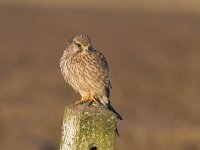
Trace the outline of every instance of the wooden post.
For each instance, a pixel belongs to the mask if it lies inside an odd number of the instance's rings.
[[[62,132],[62,136],[60,146],[60,150],[114,150],[116,132],[117,124],[117,119],[116,115],[106,108],[98,104],[93,105],[89,105],[89,107],[87,103],[85,104],[79,105],[74,107],[73,105],[67,106],[65,109],[63,121]]]

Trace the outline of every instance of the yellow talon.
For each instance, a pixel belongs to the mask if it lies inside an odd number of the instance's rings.
[[[92,102],[95,102],[97,100],[93,97],[95,96],[90,96],[90,99],[88,99]]]
[[[81,100],[75,102],[74,106],[88,102],[93,102],[98,101],[93,97],[95,96],[90,96],[89,98],[83,97],[81,97]]]
[[[75,102],[74,106],[79,105],[77,104],[82,104],[86,102],[90,101],[90,100],[84,97],[81,97],[81,100]]]

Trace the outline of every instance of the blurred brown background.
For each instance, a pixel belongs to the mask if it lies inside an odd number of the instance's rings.
[[[116,141],[116,150],[200,150],[200,40],[200,2],[196,0],[184,1],[179,0],[167,1],[155,0],[149,1],[145,0],[125,1],[120,0],[102,1],[94,1],[90,0],[82,1],[70,1],[37,0],[33,1],[17,0],[0,1],[0,92],[0,150],[57,150],[59,145],[64,107],[73,103],[81,97],[65,84],[60,72],[58,63],[68,40],[76,33],[86,33],[92,38],[94,47],[104,53],[109,61],[112,73],[112,79],[113,89],[111,94],[112,98],[112,103],[123,116],[124,120],[119,122],[120,137]]]

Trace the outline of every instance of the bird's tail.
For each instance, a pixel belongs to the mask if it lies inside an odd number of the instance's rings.
[[[118,119],[123,120],[122,116],[116,111],[110,103],[106,103],[108,104],[106,105],[108,109],[117,115]]]
[[[109,99],[106,97],[102,99],[101,98],[100,103],[106,107],[111,111],[116,114],[118,119],[123,120],[122,116],[116,111],[110,103]]]

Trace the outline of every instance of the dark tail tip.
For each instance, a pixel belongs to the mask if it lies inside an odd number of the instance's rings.
[[[118,119],[123,120],[123,119],[121,115],[117,114]]]
[[[107,108],[111,111],[116,114],[118,119],[123,120],[122,116],[113,108],[111,104],[108,103],[107,106]]]

